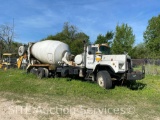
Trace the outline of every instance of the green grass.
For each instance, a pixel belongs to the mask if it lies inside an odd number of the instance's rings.
[[[147,120],[153,119],[157,117],[160,119],[160,114],[159,116],[160,110],[160,76],[147,75],[145,79],[139,81],[129,86],[115,86],[115,88],[110,90],[106,90],[98,86],[97,84],[89,82],[78,80],[67,78],[59,78],[37,79],[35,75],[30,74],[26,74],[25,71],[19,70],[15,70],[11,69],[7,71],[0,70],[0,95],[9,99],[10,100],[21,100],[23,105],[27,102],[31,103],[40,102],[46,102],[52,106],[58,105],[69,106],[84,105],[88,107],[95,107],[102,108],[111,109],[111,115],[114,115],[122,117],[126,119],[140,120],[142,119]],[[131,114],[122,114],[122,112],[115,113],[113,109],[121,109],[125,108],[126,111],[133,106],[135,112]]]

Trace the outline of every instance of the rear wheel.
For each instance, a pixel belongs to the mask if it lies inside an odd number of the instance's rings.
[[[107,71],[99,71],[97,74],[97,82],[99,86],[104,88],[107,89],[111,89],[112,87],[112,81],[110,75]]]
[[[38,68],[37,72],[37,76],[40,80],[41,79],[45,76],[45,72],[43,68]]]
[[[48,78],[49,76],[49,70],[47,68],[43,68],[45,72],[45,77]]]

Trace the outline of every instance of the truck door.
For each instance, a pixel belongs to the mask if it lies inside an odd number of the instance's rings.
[[[93,64],[94,66],[95,59],[97,48],[98,47],[90,47],[92,48],[87,48],[87,52],[86,61],[86,67],[89,69],[93,69]]]

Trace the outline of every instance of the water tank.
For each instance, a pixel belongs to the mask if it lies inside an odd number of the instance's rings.
[[[50,64],[52,64],[57,65],[59,61],[61,61],[65,53],[65,52],[69,52],[70,50],[69,51],[69,46],[66,44],[62,42],[54,40],[44,40],[46,41],[41,41],[34,44],[32,46],[30,50],[31,54],[37,59],[43,63]]]
[[[27,47],[25,45],[21,45],[23,46],[20,46],[18,50],[18,54],[19,56],[23,56],[27,51]]]
[[[77,54],[74,60],[77,65],[80,65],[83,61],[83,55],[81,54],[78,55]]]

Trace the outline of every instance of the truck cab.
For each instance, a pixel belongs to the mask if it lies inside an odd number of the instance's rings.
[[[144,78],[145,72],[144,67],[142,67],[142,72],[137,72],[133,71],[131,57],[127,54],[116,54],[112,55],[110,52],[110,47],[106,44],[95,44],[91,45],[84,45],[84,51],[82,54],[76,55],[73,62],[75,64],[71,65],[70,66],[68,61],[64,59],[61,60],[63,61],[59,63],[63,63],[64,61],[64,67],[63,65],[59,67],[58,68],[56,72],[62,74],[60,75],[65,76],[69,75],[72,76],[78,75],[77,76],[85,78],[87,80],[91,80],[97,82],[99,85],[100,86],[106,89],[108,89],[112,88],[113,84],[113,81],[119,81],[123,83],[124,80],[139,80]],[[65,57],[63,58],[67,58],[69,57]]]
[[[139,80],[144,78],[145,71],[143,66],[142,68],[142,72],[137,72],[133,71],[131,57],[127,54],[120,54],[112,55],[110,51],[110,47],[106,44],[94,44],[96,45],[91,45],[87,46],[86,53],[86,68],[88,72],[87,75],[87,77],[92,79],[93,81],[97,81],[100,86],[106,88],[111,88],[112,86],[112,81],[115,80],[121,81],[128,80]]]
[[[86,58],[87,56],[86,63],[86,67],[89,69],[93,69],[95,62],[99,62],[101,58],[102,55],[110,55],[110,49],[107,44],[103,44],[99,45],[100,44],[97,44],[93,45],[89,45],[87,48],[87,52],[86,56],[87,54]]]
[[[113,72],[118,73],[122,73],[132,69],[132,64],[130,56],[126,54],[121,54],[111,55],[110,51],[110,47],[106,44],[95,44],[97,45],[92,45],[87,47],[86,65],[86,68],[95,70],[95,69],[97,65],[102,66],[106,66],[110,67],[113,71]]]

